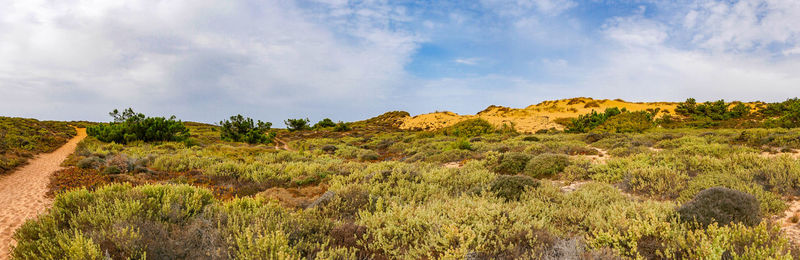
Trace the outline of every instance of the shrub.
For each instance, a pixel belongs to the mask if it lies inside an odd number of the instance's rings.
[[[341,121],[337,123],[334,128],[334,131],[339,132],[351,131],[351,127],[349,123],[346,123]]]
[[[448,135],[468,138],[482,135],[491,133],[495,130],[493,126],[487,121],[483,119],[479,118],[470,119],[459,122],[451,126],[447,127],[442,130],[444,134]]]
[[[104,168],[103,173],[103,174],[107,175],[116,174],[120,174],[122,171],[119,167],[115,166],[111,165],[113,166],[108,166]]]
[[[314,129],[318,129],[330,127],[335,127],[337,124],[333,122],[330,118],[324,118],[324,119],[316,123],[313,127]]]
[[[569,166],[569,157],[565,155],[561,154],[555,154],[545,153],[534,157],[530,159],[525,168],[524,172],[528,175],[535,178],[544,177],[548,177],[563,171],[565,167]]]
[[[525,136],[523,139],[523,141],[533,142],[537,142],[541,140],[538,137],[534,136]]]
[[[527,164],[531,159],[531,156],[526,154],[520,153],[504,153],[497,166],[494,167],[494,171],[500,174],[508,175],[512,175],[520,173],[524,171]]]
[[[722,225],[727,225],[733,223],[740,223],[750,226],[756,226],[760,221],[760,208],[759,201],[752,195],[743,192],[721,187],[713,187],[700,192],[690,201],[681,206],[678,210],[681,220],[687,222],[695,221],[704,227],[716,222]]]
[[[147,142],[156,141],[182,141],[188,137],[189,131],[184,124],[173,116],[168,119],[163,117],[147,117],[143,114],[133,112],[132,108],[127,108],[121,116],[116,109],[109,114],[114,118],[114,122],[92,126],[87,129],[87,134],[96,138],[101,141],[106,142],[126,143],[134,141],[143,141]]]
[[[451,148],[453,149],[466,150],[473,150],[472,144],[466,139],[462,138],[463,139],[460,139],[451,144]]]
[[[376,152],[371,150],[364,150],[360,152],[358,156],[358,159],[364,161],[373,161],[379,159],[380,155]]]
[[[534,188],[539,186],[539,182],[530,177],[522,175],[500,175],[493,181],[490,184],[489,190],[495,193],[497,196],[509,201],[518,200],[527,187]]]
[[[100,166],[103,162],[100,158],[93,156],[85,158],[84,158],[79,161],[76,165],[78,168],[85,169],[96,168]]]
[[[610,118],[593,130],[593,131],[613,133],[640,133],[652,127],[653,126],[652,117],[650,113],[643,111],[639,111],[635,112],[625,112]]]
[[[309,124],[310,120],[306,118],[307,119],[288,119],[284,121],[285,125],[286,125],[288,130],[291,131],[305,130],[309,130],[310,128]]]
[[[260,121],[254,122],[252,118],[246,118],[241,115],[230,116],[230,121],[226,120],[220,122],[221,128],[220,135],[222,140],[238,142],[246,142],[251,144],[262,143],[271,143],[276,134],[275,133],[265,134],[271,127],[272,123]]]
[[[621,111],[619,108],[614,107],[612,108],[608,108],[602,113],[598,113],[593,110],[590,114],[581,115],[577,118],[572,120],[568,125],[565,131],[569,133],[585,133],[597,127],[603,123],[610,118],[620,114],[621,113],[627,111],[624,107]]]

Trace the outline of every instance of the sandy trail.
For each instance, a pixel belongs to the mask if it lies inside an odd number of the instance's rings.
[[[14,231],[28,219],[36,217],[52,204],[51,199],[45,197],[51,173],[61,169],[60,164],[75,150],[77,143],[86,137],[86,132],[84,128],[77,129],[78,134],[61,147],[51,153],[41,154],[30,160],[28,164],[5,176],[0,176],[0,260],[9,258],[10,249],[14,242],[12,238]]]
[[[286,142],[276,137],[273,139],[275,142],[275,149],[278,150],[295,151],[291,148],[290,148]]]

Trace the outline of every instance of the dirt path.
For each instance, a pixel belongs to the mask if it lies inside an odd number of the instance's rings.
[[[286,142],[276,137],[274,138],[275,144],[275,149],[278,150],[295,151],[291,148],[290,148]]]
[[[7,259],[13,242],[12,238],[14,231],[28,219],[36,216],[50,206],[52,200],[45,197],[50,175],[61,168],[60,164],[75,150],[77,143],[87,136],[84,128],[80,128],[77,135],[55,151],[51,153],[41,154],[30,160],[28,164],[5,176],[0,176],[0,259]]]

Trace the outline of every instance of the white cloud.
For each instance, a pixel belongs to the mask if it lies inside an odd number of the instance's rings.
[[[481,60],[478,58],[457,58],[459,59],[454,59],[453,62],[460,64],[473,66],[479,64],[477,63]]]
[[[0,96],[0,111],[27,111],[28,115],[51,118],[70,117],[48,107],[51,103],[72,100],[72,105],[98,109],[89,119],[103,120],[104,111],[119,105],[131,105],[165,113],[183,113],[191,119],[213,121],[219,116],[191,110],[188,105],[201,109],[204,104],[216,109],[217,114],[237,113],[241,107],[250,106],[277,110],[288,105],[298,107],[314,104],[336,102],[357,107],[360,101],[382,97],[403,81],[405,74],[403,67],[416,47],[418,38],[404,30],[386,27],[390,20],[402,21],[403,11],[380,3],[358,6],[331,4],[331,10],[312,12],[299,8],[291,1],[252,2],[248,1],[45,1],[28,0],[6,2],[0,10],[0,89],[14,94]],[[63,97],[91,93],[86,99]],[[30,101],[19,110],[19,97]]]

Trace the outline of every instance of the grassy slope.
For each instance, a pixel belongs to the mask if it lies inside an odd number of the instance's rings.
[[[15,168],[23,164],[31,157],[35,154],[52,151],[59,147],[68,141],[71,137],[76,135],[75,130],[67,122],[47,121],[41,121],[33,119],[4,117],[0,117],[0,174],[8,173]]]

